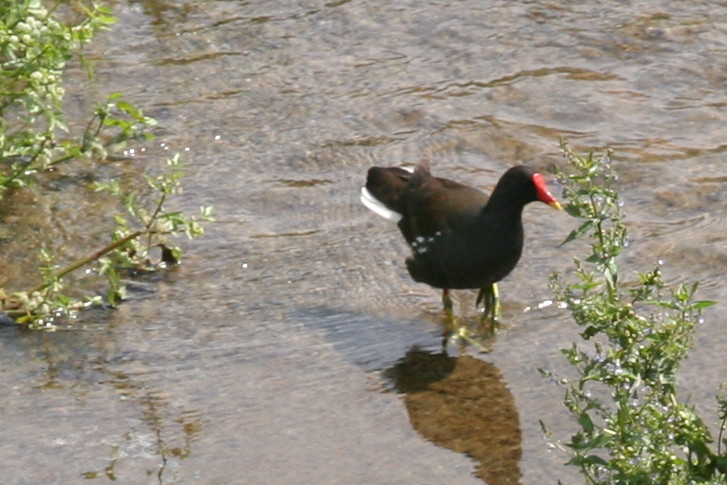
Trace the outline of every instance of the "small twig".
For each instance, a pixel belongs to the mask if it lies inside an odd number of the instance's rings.
[[[59,280],[66,275],[100,258],[106,254],[122,246],[128,242],[146,233],[148,231],[136,231],[110,244],[88,256],[82,258],[63,268],[55,274],[55,280]],[[41,291],[47,288],[53,282],[46,282],[39,285],[28,292],[30,294]]]
[[[151,247],[151,240],[153,231],[151,231],[151,227],[156,220],[158,215],[161,211],[167,195],[166,193],[162,192],[161,196],[154,211],[146,224],[145,222],[146,231],[148,234],[147,247]]]

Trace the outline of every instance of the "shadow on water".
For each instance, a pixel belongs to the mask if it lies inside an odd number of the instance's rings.
[[[476,475],[491,485],[520,484],[521,473],[518,465],[522,455],[522,439],[514,397],[503,380],[501,373],[494,365],[468,355],[453,357],[444,352],[430,352],[413,347],[395,365],[384,371],[384,376],[391,381],[397,391],[403,394],[412,427],[426,439],[442,447],[465,454],[478,462]]]
[[[446,332],[443,321],[428,325],[418,317],[407,322],[326,308],[312,308],[297,314],[294,318],[324,333],[328,341],[348,360],[370,373],[383,377],[384,386],[402,395],[411,426],[424,439],[438,446],[467,456],[477,462],[475,475],[489,485],[519,484],[522,476],[519,465],[522,454],[522,437],[515,399],[495,364],[467,354],[464,348],[459,354],[442,346],[442,335]]]

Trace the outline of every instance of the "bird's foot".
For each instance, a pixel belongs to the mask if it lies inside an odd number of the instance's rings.
[[[445,319],[442,335],[442,348],[445,353],[449,345],[456,342],[462,347],[473,346],[483,352],[490,352],[487,341],[494,335],[499,324],[497,318],[500,313],[497,284],[480,289],[477,299],[477,306],[484,304],[483,312],[479,329],[474,329],[455,316],[450,291],[446,289],[442,291],[442,299]]]
[[[464,352],[468,348],[473,348],[485,353],[492,352],[488,344],[488,339],[483,337],[478,332],[474,332],[468,326],[458,322],[456,318],[447,321],[443,330],[441,343],[443,353],[448,353],[448,349],[454,344],[460,353]]]

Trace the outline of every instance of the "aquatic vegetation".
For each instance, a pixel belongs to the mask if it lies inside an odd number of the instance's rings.
[[[11,190],[23,190],[60,164],[81,158],[95,162],[106,159],[110,153],[123,148],[131,141],[153,139],[149,129],[157,123],[116,92],[97,105],[90,119],[80,133],[71,133],[64,108],[63,74],[69,62],[76,61],[84,65],[89,76],[93,76],[93,69],[83,56],[83,46],[89,43],[97,32],[108,28],[116,21],[108,8],[88,2],[73,2],[72,8],[60,1],[47,8],[40,0],[0,1],[0,200]],[[93,295],[77,298],[68,296],[64,277],[83,268],[96,272],[107,280],[106,303],[114,307],[125,297],[125,289],[119,273],[133,271],[152,271],[180,262],[181,248],[170,242],[169,236],[185,234],[191,238],[201,236],[203,231],[199,221],[211,219],[211,207],[203,207],[199,216],[190,216],[166,208],[170,196],[181,192],[182,165],[179,154],[167,159],[168,170],[156,176],[140,174],[154,195],[142,197],[135,189],[122,189],[116,180],[96,182],[92,189],[106,191],[119,198],[119,207],[125,207],[125,213],[113,215],[117,227],[111,236],[111,243],[65,266],[59,265],[51,251],[41,248],[39,273],[43,282],[30,290],[10,292],[0,287],[0,320],[12,320],[32,328],[51,328],[54,320],[86,307],[104,303],[103,297]],[[158,249],[159,256],[152,262],[151,251]],[[89,219],[100,215],[88,214]]]
[[[86,6],[81,20],[70,24],[60,20],[53,12],[59,7],[60,1],[50,10],[45,8],[40,0],[26,0],[18,2],[1,1],[0,15],[0,195],[9,188],[22,187],[31,182],[34,175],[73,157],[90,155],[101,146],[97,134],[90,130],[75,141],[70,135],[63,104],[65,91],[62,85],[63,72],[72,59],[82,59],[82,49],[98,31],[108,28],[115,20],[104,6]]]
[[[563,143],[563,151],[569,167],[557,175],[564,187],[565,211],[582,222],[563,243],[579,239],[589,242],[590,254],[583,260],[576,258],[573,274],[551,276],[551,288],[558,300],[563,302],[580,328],[583,341],[561,350],[577,375],[575,379],[557,378],[549,370],[542,373],[565,386],[564,404],[579,427],[567,442],[556,441],[543,424],[543,428],[557,446],[571,456],[568,464],[579,468],[589,484],[655,484],[724,483],[727,478],[727,440],[723,438],[727,413],[727,398],[718,396],[720,430],[716,447],[710,431],[693,407],[679,398],[676,379],[680,365],[694,346],[694,328],[701,322],[703,310],[715,302],[695,300],[698,283],[684,282],[670,286],[664,281],[662,264],[637,275],[636,281],[625,282],[619,275],[618,257],[626,246],[627,228],[615,184],[617,178],[611,163],[611,154],[578,156]]]

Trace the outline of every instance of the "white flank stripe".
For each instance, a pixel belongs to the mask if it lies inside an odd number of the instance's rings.
[[[369,192],[366,187],[362,187],[360,200],[366,207],[376,214],[395,223],[401,220],[402,215],[386,207]]]

